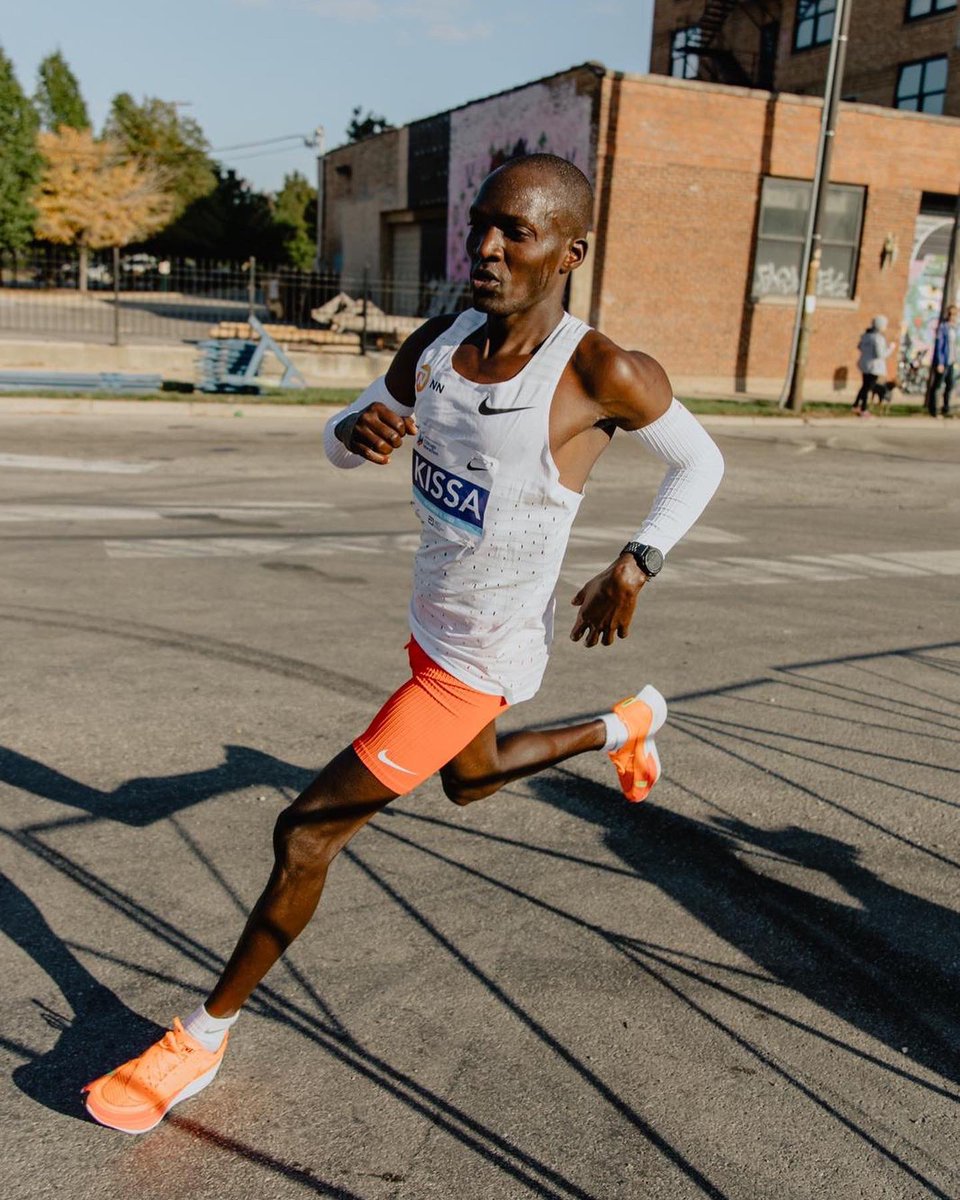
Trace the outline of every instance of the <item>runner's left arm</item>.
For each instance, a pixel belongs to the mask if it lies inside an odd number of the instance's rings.
[[[608,417],[666,465],[666,473],[647,515],[629,541],[651,546],[665,556],[699,518],[721,482],[724,466],[721,452],[702,426],[674,396],[664,371],[653,359],[639,353],[626,356],[621,350],[618,361],[608,364],[605,395],[613,397],[604,404]],[[648,578],[630,552],[622,552],[610,567],[588,582],[571,601],[580,610],[570,634],[573,641],[586,637],[586,646],[611,645],[615,637],[627,637],[639,594]]]

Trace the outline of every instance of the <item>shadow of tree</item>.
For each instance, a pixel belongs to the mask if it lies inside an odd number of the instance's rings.
[[[638,876],[660,888],[700,922],[786,986],[888,1046],[951,1082],[960,1085],[960,1022],[956,1002],[960,981],[960,916],[949,908],[890,885],[861,864],[858,848],[823,833],[790,826],[771,832],[732,817],[702,821],[663,809],[655,803],[627,811],[610,789],[562,770],[577,786],[558,786],[545,777],[530,782],[537,797],[604,828],[604,843]],[[831,879],[850,896],[850,904],[821,896],[756,869],[741,857],[743,847],[753,847]]]
[[[134,778],[107,792],[82,783],[49,766],[9,748],[0,747],[0,784],[4,783],[44,798],[82,810],[94,816],[133,826],[147,826],[220,794],[259,785],[291,789],[299,793],[316,774],[250,747],[227,744],[224,748],[224,761],[216,766],[177,775]]]

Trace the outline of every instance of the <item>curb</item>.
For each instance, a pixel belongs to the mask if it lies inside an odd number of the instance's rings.
[[[233,401],[153,401],[120,399],[42,398],[8,394],[0,396],[0,415],[86,415],[99,416],[139,414],[160,417],[236,418],[261,416],[325,418],[340,407],[336,403],[303,405],[249,403],[238,397]],[[706,428],[766,427],[803,428],[892,428],[917,430],[930,427],[930,418],[920,413],[906,417],[875,417],[865,423],[848,416],[790,417],[728,414],[702,414],[697,418]],[[941,431],[950,422],[939,422]]]

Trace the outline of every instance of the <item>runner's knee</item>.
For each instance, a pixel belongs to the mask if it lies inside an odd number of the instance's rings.
[[[312,871],[329,865],[343,843],[336,842],[325,823],[316,821],[315,816],[294,805],[290,805],[279,816],[275,824],[273,839],[275,858],[278,865],[288,871]]]
[[[482,779],[468,774],[453,764],[449,764],[441,770],[441,782],[446,797],[459,806],[465,806],[489,795],[500,787],[499,783],[491,784],[489,776]]]

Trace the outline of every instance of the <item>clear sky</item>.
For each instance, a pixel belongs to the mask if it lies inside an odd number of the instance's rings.
[[[326,126],[328,148],[342,143],[352,107],[359,104],[400,124],[593,59],[628,73],[647,71],[653,0],[357,0],[77,0],[0,0],[0,45],[13,62],[22,87],[32,94],[40,59],[59,47],[78,77],[95,126],[100,128],[113,95],[121,91],[190,103],[183,111],[199,121],[213,149],[293,134],[310,134],[316,125]],[[315,152],[293,141],[215,154],[261,189],[275,189],[293,168],[315,178]]]

